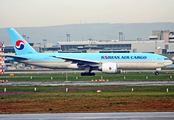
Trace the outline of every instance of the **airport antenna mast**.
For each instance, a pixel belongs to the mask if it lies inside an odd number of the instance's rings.
[[[5,45],[4,47],[4,42],[1,42],[0,40],[0,74],[5,74],[5,62],[4,51]]]

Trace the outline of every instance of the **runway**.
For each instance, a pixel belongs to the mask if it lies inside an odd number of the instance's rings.
[[[174,85],[174,81],[115,81],[103,82],[99,82],[83,81],[54,81],[42,82],[26,81],[19,81],[21,82],[15,81],[16,82],[12,81],[7,82],[9,83],[0,83],[0,86],[91,86],[95,85],[93,86],[108,85],[119,85],[136,86],[162,86],[160,85],[167,86],[172,86]]]
[[[55,113],[37,114],[0,114],[0,119],[3,120],[20,120],[18,119],[25,120],[51,120],[49,119],[54,120],[115,120],[119,119],[142,120],[161,120],[174,119],[174,112],[115,112],[111,113]]]

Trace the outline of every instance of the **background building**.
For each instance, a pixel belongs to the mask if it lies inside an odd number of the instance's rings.
[[[149,36],[149,40],[165,40],[165,43],[174,43],[174,32],[173,32],[169,30],[156,30],[152,32],[152,36]]]

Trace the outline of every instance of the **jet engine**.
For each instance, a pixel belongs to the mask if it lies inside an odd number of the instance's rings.
[[[122,70],[121,69],[117,69],[117,63],[102,63],[102,68],[101,69],[103,73],[107,73],[118,74],[122,72]]]

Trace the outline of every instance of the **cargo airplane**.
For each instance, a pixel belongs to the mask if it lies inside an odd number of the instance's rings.
[[[137,70],[141,70],[156,69],[155,75],[158,75],[162,67],[164,67],[168,66],[172,64],[172,61],[166,57],[161,55],[146,53],[37,53],[20,35],[14,28],[7,28],[8,33],[12,42],[16,55],[11,56],[7,56],[7,60],[15,61],[23,63],[41,67],[57,69],[71,69],[84,70],[85,72],[80,74],[83,76],[92,76],[96,74],[91,71],[96,70],[103,72],[101,73],[107,73],[116,74],[121,73],[122,69]]]

